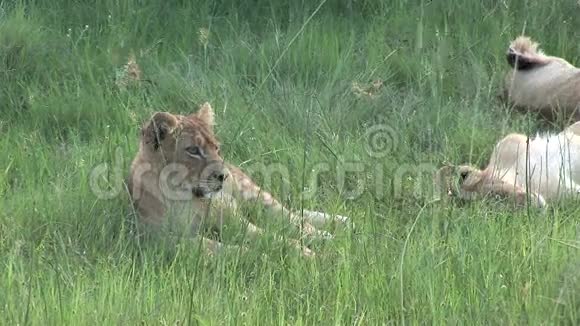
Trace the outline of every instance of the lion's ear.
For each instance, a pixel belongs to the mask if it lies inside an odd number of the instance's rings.
[[[156,112],[151,119],[142,130],[143,136],[146,142],[153,144],[154,150],[157,150],[163,141],[168,135],[172,134],[177,126],[178,122],[177,118],[173,114],[166,112]]]
[[[198,118],[207,124],[210,128],[214,126],[215,125],[214,118],[214,112],[211,106],[208,102],[203,103],[200,108],[196,114]]]

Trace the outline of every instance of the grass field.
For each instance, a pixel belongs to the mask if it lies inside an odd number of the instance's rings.
[[[580,5],[575,0],[559,1],[337,1],[87,1],[0,1],[0,264],[0,325],[116,325],[239,324],[244,325],[533,324],[580,324],[580,206],[575,201],[553,206],[547,214],[494,202],[442,205],[431,198],[428,172],[446,162],[485,165],[495,142],[508,132],[535,133],[542,126],[532,117],[513,113],[497,100],[508,42],[523,31],[541,42],[545,50],[580,65]],[[336,239],[311,243],[318,257],[307,260],[272,239],[274,234],[293,236],[294,232],[255,209],[246,209],[272,236],[252,245],[249,254],[207,257],[198,253],[196,244],[173,246],[142,242],[134,236],[132,211],[121,183],[137,150],[140,125],[157,109],[186,114],[208,100],[216,110],[217,132],[225,159],[253,172],[260,167],[282,166],[285,172],[268,180],[256,173],[256,178],[290,207],[330,211],[350,216],[356,227],[328,226]],[[150,84],[118,90],[114,81],[132,51]],[[372,96],[357,96],[352,83],[364,88],[377,79],[384,83]],[[236,233],[228,235],[224,242],[237,243]]]

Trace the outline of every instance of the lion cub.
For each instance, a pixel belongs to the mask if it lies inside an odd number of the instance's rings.
[[[467,165],[442,167],[437,173],[436,183],[440,190],[446,191],[450,195],[456,195],[461,198],[470,200],[489,195],[512,198],[518,205],[526,204],[528,193],[531,199],[531,204],[541,208],[546,207],[546,200],[554,200],[567,196],[574,196],[580,192],[580,122],[576,122],[558,134],[544,135],[538,135],[527,143],[528,139],[524,134],[510,134],[496,144],[489,163],[485,169],[481,170]]]
[[[304,220],[298,214],[287,209],[270,194],[264,191],[237,167],[224,162],[220,154],[220,145],[214,134],[214,113],[209,103],[204,103],[197,112],[187,116],[177,115],[165,112],[158,112],[142,127],[139,150],[131,165],[129,188],[129,192],[140,221],[157,229],[161,227],[169,227],[171,231],[182,232],[189,236],[196,236],[204,227],[218,227],[228,218],[235,215],[236,203],[241,200],[256,201],[279,216],[284,215],[306,235],[314,236],[333,237],[327,232],[317,230],[311,223],[321,224],[333,218],[344,223],[348,218],[341,216],[333,217],[325,213],[303,210]],[[205,249],[212,253],[220,251],[225,246],[220,242],[203,237],[202,242]],[[248,234],[253,237],[263,234],[263,230],[246,221]],[[289,240],[307,256],[314,255],[313,251],[303,246],[296,240]]]
[[[512,68],[505,76],[504,92],[508,101],[518,109],[538,113],[549,120],[553,120],[559,116],[576,121],[580,120],[580,69],[560,57],[548,56],[538,49],[538,44],[532,41],[529,37],[520,36],[510,43],[506,56],[508,63]]]

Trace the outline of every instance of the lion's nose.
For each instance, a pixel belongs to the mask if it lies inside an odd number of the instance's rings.
[[[220,182],[224,182],[227,177],[227,175],[223,172],[214,172],[212,177]]]

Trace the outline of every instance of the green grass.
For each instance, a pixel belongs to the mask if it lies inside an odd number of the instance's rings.
[[[509,131],[535,133],[541,125],[531,117],[510,113],[497,99],[508,41],[523,31],[540,41],[545,50],[580,64],[580,8],[575,1],[327,1],[323,3],[304,1],[101,1],[0,1],[0,325],[224,324],[338,324],[566,324],[580,324],[580,207],[574,202],[555,206],[548,214],[513,209],[499,203],[442,206],[427,197],[427,176],[415,171],[437,167],[444,162],[486,164],[494,143]],[[92,170],[104,163],[121,166],[107,178],[113,188],[126,174],[138,144],[139,127],[156,109],[189,114],[203,101],[210,101],[217,113],[217,130],[226,159],[250,171],[261,165],[282,164],[288,172],[266,186],[291,207],[334,211],[351,217],[357,228],[332,227],[336,240],[312,243],[318,258],[307,261],[272,239],[275,233],[291,237],[294,233],[252,207],[246,210],[270,235],[254,244],[250,253],[209,258],[199,254],[195,244],[166,245],[136,240],[133,231],[131,210],[126,192],[107,200],[98,199],[89,182]],[[156,86],[116,91],[113,76],[134,51],[146,77]],[[380,157],[369,155],[369,130],[386,130],[390,148]],[[356,98],[351,89],[352,81],[366,84],[378,78],[385,82],[376,98]],[[319,170],[317,190],[301,201],[301,191]],[[208,43],[199,42],[199,29],[209,29]],[[364,169],[339,176],[353,162]],[[357,187],[364,190],[357,196],[348,196]],[[224,240],[236,243],[236,233]]]

